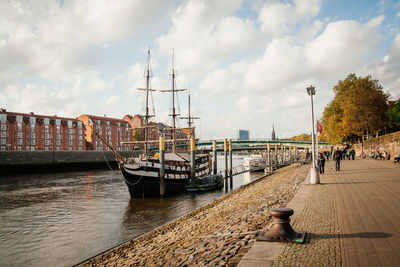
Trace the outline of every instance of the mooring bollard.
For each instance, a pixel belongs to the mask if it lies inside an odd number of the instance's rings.
[[[160,163],[160,196],[164,196],[166,188],[165,187],[165,146],[164,137],[161,136],[159,139],[159,145],[160,159],[159,157]]]
[[[213,142],[213,174],[216,175],[217,173],[217,144],[215,139]]]
[[[196,164],[195,153],[195,139],[193,138],[191,138],[191,155],[190,159],[191,163],[191,187],[192,189],[196,188],[195,171]]]
[[[233,154],[232,147],[232,141],[230,138],[229,143],[229,169],[230,185],[231,190],[233,187],[233,171],[232,154]]]
[[[287,208],[275,208],[271,209],[270,213],[273,218],[272,224],[270,228],[265,230],[258,233],[256,237],[257,241],[282,242],[304,243],[305,232],[298,232],[294,231],[290,224],[290,216],[294,214],[293,209]]]

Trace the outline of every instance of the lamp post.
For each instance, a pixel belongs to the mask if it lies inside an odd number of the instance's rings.
[[[310,94],[311,100],[311,107],[312,127],[312,163],[310,171],[310,184],[319,184],[320,182],[319,177],[319,173],[316,167],[315,160],[315,151],[314,132],[314,118],[313,99],[313,95],[315,95],[315,87],[311,86],[307,87],[307,92],[309,96]]]

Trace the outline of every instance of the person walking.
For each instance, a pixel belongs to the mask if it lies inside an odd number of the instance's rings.
[[[337,148],[334,153],[333,156],[333,160],[335,160],[335,167],[336,171],[340,171],[340,161],[342,158],[342,154],[339,148]]]
[[[321,153],[319,153],[319,155],[317,163],[319,167],[319,170],[320,174],[324,174],[325,158],[323,154]]]

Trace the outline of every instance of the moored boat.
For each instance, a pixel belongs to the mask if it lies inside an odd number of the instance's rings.
[[[243,167],[246,169],[244,170],[255,171],[263,170],[267,168],[267,159],[261,154],[253,154],[248,157],[245,157],[244,160]]]
[[[165,173],[164,180],[166,195],[175,194],[193,191],[206,191],[221,188],[223,183],[221,175],[212,175],[211,155],[207,154],[195,154],[195,165],[194,177],[191,177],[191,165],[189,153],[176,153],[176,141],[189,141],[176,138],[176,132],[177,128],[175,122],[178,115],[175,111],[175,93],[186,89],[175,89],[175,70],[172,66],[172,88],[169,90],[159,90],[159,91],[172,93],[172,122],[171,132],[172,139],[165,141],[171,143],[172,152],[164,154]],[[151,156],[148,150],[148,143],[157,143],[157,141],[150,141],[148,137],[149,135],[149,118],[153,116],[149,114],[149,110],[148,106],[149,100],[149,92],[156,91],[150,87],[150,51],[148,51],[148,61],[146,73],[146,88],[137,89],[146,91],[146,109],[144,131],[144,141],[134,143],[143,145],[144,153],[141,157],[127,160],[120,160],[120,169],[123,175],[131,197],[137,197],[160,196],[161,179],[160,181],[161,165],[159,154],[157,153]],[[194,137],[194,128],[191,127],[192,121],[196,117],[191,117],[190,110],[190,96],[189,98],[189,117],[184,117],[188,120],[190,132],[190,137]]]

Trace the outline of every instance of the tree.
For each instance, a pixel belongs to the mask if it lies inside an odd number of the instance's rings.
[[[142,129],[133,129],[133,134],[132,132],[133,137],[133,141],[144,141],[144,130]]]
[[[296,136],[291,137],[290,140],[293,141],[311,141],[312,139],[311,134],[308,134],[304,133]]]
[[[389,121],[392,125],[391,125],[393,129],[391,130],[396,130],[400,129],[400,100],[397,101],[397,102],[389,106],[389,108],[387,114]]]
[[[330,143],[350,142],[354,142],[360,139],[365,134],[375,133],[384,129],[388,122],[386,114],[388,107],[387,102],[389,95],[382,91],[382,87],[377,80],[373,80],[370,75],[363,77],[358,77],[354,74],[349,74],[344,81],[339,81],[337,85],[333,88],[335,95],[334,99],[325,107],[322,121],[324,128],[325,136]]]

